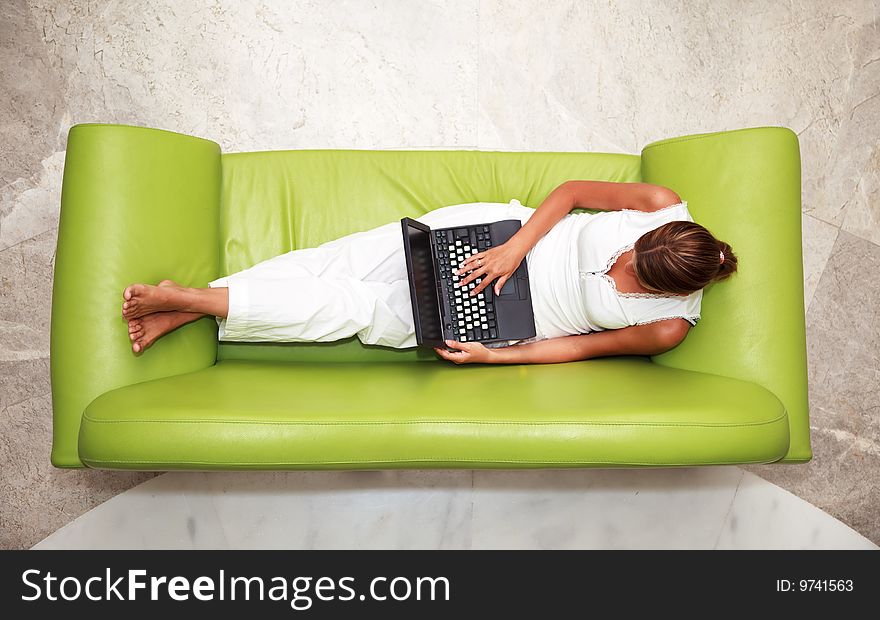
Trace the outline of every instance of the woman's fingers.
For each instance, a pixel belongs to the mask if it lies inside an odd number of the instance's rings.
[[[496,285],[495,283],[494,291],[496,295],[499,295],[501,290],[506,282],[510,278],[509,274],[498,278]]]
[[[473,271],[465,277],[458,282],[458,286],[466,286],[476,278],[485,276],[488,272],[488,267],[484,267]]]
[[[484,261],[484,257],[483,253],[477,253],[473,254],[464,260],[459,266],[459,268],[456,273],[459,274],[471,269],[475,266],[481,266],[480,263]]]
[[[493,282],[497,279],[499,283],[495,288],[496,294],[501,288],[510,276],[510,274],[504,274],[496,272],[491,272],[487,267],[480,270],[472,272],[466,277],[457,283],[459,287],[464,287],[468,285],[477,278],[481,278],[481,282],[477,283],[474,288],[469,290],[469,296],[475,296],[481,292]]]
[[[491,263],[489,263],[489,254],[496,248],[492,248],[483,252],[479,252],[470,256],[460,263],[459,268],[454,272],[456,275],[467,274],[456,284],[460,287],[467,286],[477,278],[481,278],[481,282],[469,291],[470,296],[475,296],[484,290],[494,280],[503,274],[494,270]]]
[[[473,349],[476,345],[476,343],[466,342],[461,342],[453,340],[445,340],[447,345],[457,349],[461,352],[467,352]]]
[[[488,287],[498,274],[493,274],[489,277],[484,277],[481,282],[474,287],[471,291],[471,295],[476,295],[483,291],[487,287]]]
[[[446,344],[451,347],[458,349],[458,350],[451,352],[436,346],[434,349],[440,357],[458,364],[467,362],[470,356],[470,352],[467,350],[468,346],[467,344],[447,339]]]

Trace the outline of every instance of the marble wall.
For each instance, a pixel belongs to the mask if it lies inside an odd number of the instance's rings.
[[[478,0],[393,1],[173,0],[4,0],[0,5],[0,496],[0,547],[28,546],[83,512],[152,474],[54,470],[49,464],[50,401],[48,363],[51,286],[65,139],[70,126],[84,121],[146,125],[212,138],[228,151],[285,148],[471,148],[513,150],[577,150],[638,153],[646,142],[676,135],[764,125],[788,125],[800,135],[803,163],[805,268],[814,458],[807,466],[761,466],[748,469],[830,512],[873,540],[879,541],[880,412],[876,396],[880,391],[880,287],[875,276],[880,256],[880,37],[877,0],[796,3],[766,0],[565,2]]]

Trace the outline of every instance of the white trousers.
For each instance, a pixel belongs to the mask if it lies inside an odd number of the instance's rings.
[[[217,317],[220,341],[318,342],[339,340],[356,334],[363,344],[382,345],[397,348],[417,346],[400,222],[396,221],[367,231],[353,233],[315,247],[294,250],[259,263],[249,268],[211,281],[209,287],[228,287],[229,305],[227,318]],[[442,207],[415,219],[433,228],[440,228],[488,223],[505,219],[520,219],[524,224],[535,210],[524,206],[516,198],[509,203],[472,203]]]

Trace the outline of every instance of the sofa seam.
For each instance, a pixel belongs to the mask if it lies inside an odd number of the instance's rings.
[[[747,131],[751,131],[761,129],[789,129],[781,126],[762,126],[760,127],[754,127],[723,131],[702,135],[668,139],[652,145],[645,146],[642,150],[642,154],[651,149],[658,148],[679,143],[693,140],[706,139],[728,134]]]
[[[577,459],[564,460],[556,459],[552,460],[542,459],[478,459],[435,457],[423,457],[425,458],[375,459],[358,459],[333,461],[325,460],[277,461],[241,461],[235,462],[227,461],[173,460],[175,461],[146,459],[100,459],[82,458],[82,463],[117,463],[121,464],[128,463],[214,465],[234,466],[239,465],[270,465],[334,464],[372,463],[433,462],[494,463],[549,463],[608,464],[639,465],[683,465],[702,464],[706,465],[753,464],[768,463],[765,459],[744,461],[739,460],[723,461],[684,460],[676,461],[625,461],[591,460],[586,461]]]
[[[696,423],[692,424],[676,423],[628,422],[587,422],[565,421],[528,422],[506,421],[472,421],[450,420],[412,420],[372,422],[368,421],[323,422],[319,421],[288,421],[228,420],[213,419],[207,420],[149,420],[141,419],[119,420],[100,420],[83,415],[83,421],[99,424],[124,424],[128,423],[151,424],[248,424],[286,426],[291,425],[314,426],[385,426],[417,424],[457,424],[490,425],[541,426],[553,425],[586,426],[642,426],[653,427],[736,428],[767,425],[778,422],[786,417],[786,412],[777,417],[767,421],[743,423]]]

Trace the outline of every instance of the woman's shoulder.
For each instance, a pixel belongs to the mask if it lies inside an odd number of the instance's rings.
[[[651,211],[631,209],[623,209],[611,211],[606,211],[595,214],[589,219],[589,223],[594,229],[616,230],[622,233],[629,231],[637,231],[641,234],[668,222],[681,220],[694,221],[688,207],[687,201],[681,202]]]
[[[631,219],[635,221],[644,221],[653,220],[668,221],[676,221],[684,219],[690,221],[694,221],[689,210],[687,201],[683,201],[650,211],[637,210],[633,209],[622,209],[616,213],[621,213],[621,219]]]

